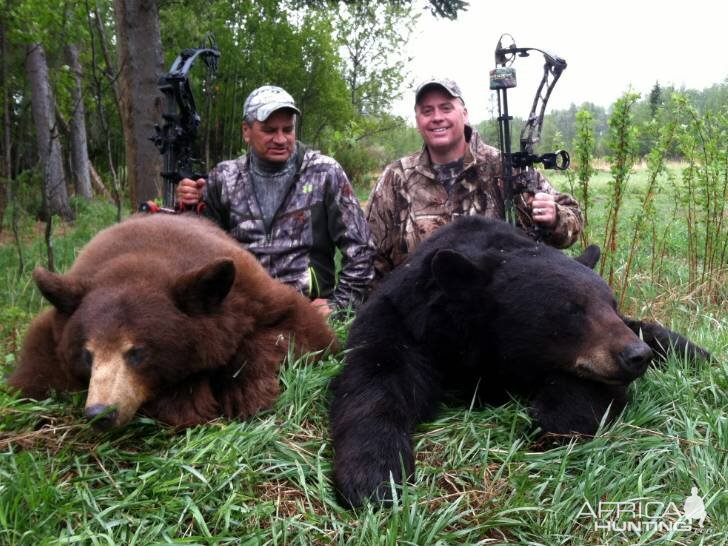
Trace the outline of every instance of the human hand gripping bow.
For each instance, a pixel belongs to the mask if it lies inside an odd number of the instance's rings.
[[[540,162],[545,169],[566,170],[570,162],[569,154],[564,150],[536,155],[533,151],[535,145],[539,144],[545,109],[552,90],[566,66],[566,62],[559,57],[536,48],[518,48],[510,35],[505,34],[500,38],[495,51],[496,68],[490,71],[490,88],[497,91],[499,113],[498,124],[502,166],[503,197],[506,221],[514,225],[516,221],[515,196],[521,193],[528,194],[531,200],[535,237],[542,240],[546,234],[542,226],[554,226],[557,220],[555,204],[552,196],[538,191],[533,165]],[[516,56],[527,57],[530,51],[537,51],[543,54],[545,60],[543,77],[538,88],[528,117],[520,133],[520,152],[511,152],[511,117],[508,112],[507,89],[516,87],[516,73],[512,65]],[[509,45],[503,46],[505,40],[511,41]]]

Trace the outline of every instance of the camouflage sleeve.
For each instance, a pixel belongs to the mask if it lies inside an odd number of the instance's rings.
[[[395,267],[395,250],[398,246],[397,235],[399,231],[397,227],[396,200],[395,193],[397,170],[393,165],[388,165],[369,196],[366,212],[366,218],[373,237],[376,253],[374,261],[375,277],[375,284],[380,281]]]
[[[353,190],[352,186],[340,165],[336,164],[330,174],[330,184],[326,199],[328,227],[331,238],[342,253],[342,262],[337,285],[329,301],[338,309],[350,307],[356,308],[366,299],[374,273],[373,265],[374,249],[370,231],[364,218],[364,214]]]
[[[549,182],[544,175],[537,171],[537,191],[554,195],[557,212],[557,222],[555,227],[550,230],[548,235],[545,240],[549,244],[557,248],[566,248],[572,245],[577,240],[582,228],[582,220],[580,208],[578,202],[569,194],[557,192]]]
[[[223,177],[220,176],[219,167],[215,167],[208,175],[203,191],[203,201],[205,205],[203,212],[203,216],[210,219],[226,231],[230,232],[230,219],[229,208],[224,205],[222,201],[222,183]]]

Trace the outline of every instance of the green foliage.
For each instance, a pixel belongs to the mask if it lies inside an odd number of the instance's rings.
[[[500,141],[497,118],[497,109],[492,119],[482,121],[474,126],[485,143],[500,149]],[[560,135],[556,138],[562,143],[564,142],[561,134],[555,126],[551,125],[550,128],[543,128],[541,143],[537,146],[537,150],[545,150],[552,151],[558,148],[555,142],[555,136]],[[511,147],[512,151],[520,150],[520,133],[521,129],[524,125],[524,120],[519,117],[513,117],[511,124]],[[542,136],[547,133],[545,139]]]
[[[470,3],[463,0],[430,0],[430,10],[434,15],[452,20],[456,19],[461,11],[466,11]],[[404,2],[405,0],[400,0]]]
[[[344,53],[344,75],[349,91],[352,105],[358,114],[381,115],[389,110],[392,104],[400,95],[406,72],[406,64],[410,59],[403,58],[401,53],[407,43],[418,18],[411,5],[394,3],[376,3],[356,2],[340,6],[334,25],[337,39]]]
[[[28,169],[18,175],[17,179],[11,182],[13,185],[14,201],[6,210],[6,216],[5,225],[9,225],[9,217],[12,212],[12,207],[18,207],[22,212],[23,216],[27,215],[34,219],[41,217],[43,207],[42,180],[40,173],[35,169]]]
[[[334,157],[342,166],[352,182],[358,194],[367,196],[374,180],[385,164],[395,159],[413,152],[422,142],[416,130],[408,127],[401,118],[389,116],[374,117],[370,116],[359,116],[349,122],[348,126],[343,131],[334,131],[326,135],[327,148],[326,152]],[[397,135],[409,135],[409,141],[397,141]]]
[[[673,93],[678,92],[683,95],[701,115],[710,112],[719,112],[728,102],[728,79],[702,90],[679,90],[672,87],[663,87],[657,83],[645,98],[637,101],[631,110],[638,135],[639,157],[646,157],[656,142],[649,140],[654,133],[649,126],[649,122],[655,117],[665,116],[666,110],[658,108],[667,102]],[[607,108],[586,102],[577,108],[573,105],[564,110],[552,110],[545,116],[541,142],[539,149],[543,151],[550,151],[554,149],[553,135],[559,133],[567,150],[572,150],[576,145],[575,116],[578,111],[586,110],[590,112],[594,121],[595,157],[601,158],[609,154],[607,143],[609,133]],[[675,159],[680,155],[676,145],[670,151],[671,158]],[[495,121],[493,123],[493,135],[497,135]],[[513,122],[515,127],[520,127],[522,123]],[[492,143],[497,142],[497,137],[493,140],[487,140]],[[479,127],[481,133],[486,132]]]
[[[34,0],[20,0],[11,3],[6,22],[8,26],[7,38],[11,47],[24,48],[27,44],[37,43],[42,44],[49,60],[50,74],[54,82],[54,93],[60,113],[67,119],[73,109],[68,90],[72,82],[70,73],[64,54],[64,48],[67,44],[85,42],[89,36],[86,24],[87,14],[83,3],[54,0],[50,2]],[[84,58],[84,62],[89,62],[89,58]]]
[[[165,55],[165,70],[182,49],[200,44],[208,33],[213,33],[223,54],[217,76],[210,80],[201,65],[193,69],[192,80],[202,118],[197,154],[210,167],[218,161],[239,155],[244,149],[240,128],[243,98],[255,87],[274,82],[289,89],[304,110],[298,136],[309,144],[326,150],[339,146],[328,138],[349,131],[350,124],[387,124],[387,111],[407,79],[407,61],[401,53],[422,6],[406,0],[363,2],[356,0],[259,0],[166,0],[158,3]],[[24,66],[26,44],[40,41],[46,50],[60,118],[67,121],[74,107],[69,92],[71,81],[64,54],[65,45],[76,42],[80,47],[89,153],[92,164],[109,187],[125,194],[124,148],[113,85],[118,75],[113,2],[106,0],[63,1],[13,0],[2,18],[7,40],[7,78],[4,83],[12,100],[2,106],[9,111],[13,145],[11,149],[12,178],[34,166],[37,160]],[[551,150],[558,134],[568,151],[577,143],[575,113],[586,108],[594,115],[595,157],[605,155],[607,109],[589,103],[550,113],[545,120],[541,149]],[[415,151],[421,143],[410,132],[398,129],[406,138],[401,145],[384,135],[377,141],[368,137],[359,141],[366,149],[346,154],[359,156],[348,163],[376,165]],[[684,92],[699,113],[717,109],[728,102],[728,80],[704,90]],[[633,107],[640,145],[639,155],[645,156],[652,147],[647,122],[651,119],[657,92]],[[467,2],[433,1],[424,5],[437,16],[453,18],[466,10]],[[491,120],[477,127],[487,143],[498,144],[496,124]],[[376,123],[357,118],[362,112],[379,119]],[[661,87],[661,97],[669,96],[674,88]],[[673,158],[680,153],[676,144],[669,152]],[[513,134],[514,149],[518,147],[518,131]],[[516,119],[513,127],[520,127],[523,121]]]
[[[292,5],[300,7],[303,6],[314,6],[318,8],[322,8],[337,9],[343,6],[350,7],[373,3],[397,9],[402,9],[407,8],[415,3],[411,0],[379,0],[375,2],[371,2],[367,0],[293,0]],[[464,0],[429,0],[428,4],[428,9],[434,16],[454,20],[462,12],[467,11],[469,3]]]
[[[239,154],[244,147],[241,132],[243,102],[249,93],[259,85],[274,84],[286,88],[294,97],[302,113],[298,137],[311,144],[319,145],[325,128],[342,129],[354,115],[341,69],[341,64],[330,15],[322,11],[291,12],[284,3],[273,0],[258,2],[243,0],[227,1],[215,0],[210,2],[171,3],[160,10],[162,36],[169,64],[182,49],[199,43],[207,33],[214,33],[221,54],[218,71],[213,80],[208,83],[202,66],[193,73],[193,84],[197,86],[198,108],[205,113],[200,133],[208,143],[209,157],[200,153],[210,165]]]
[[[641,198],[641,207],[632,215],[632,236],[625,266],[621,273],[622,277],[620,289],[618,290],[619,300],[619,306],[623,305],[627,291],[627,287],[635,260],[639,242],[643,235],[643,230],[648,223],[655,224],[655,213],[654,198],[660,190],[659,177],[666,173],[666,162],[668,152],[674,140],[677,122],[675,116],[671,116],[665,125],[659,125],[653,121],[650,125],[655,134],[654,139],[656,146],[651,150],[647,159],[647,183]],[[653,236],[653,249],[659,242]],[[655,265],[653,260],[652,270],[654,273]]]
[[[679,221],[684,224],[681,233],[685,239],[686,267],[682,269],[692,286],[691,291],[703,300],[718,301],[726,299],[726,262],[728,254],[725,217],[728,192],[726,169],[726,106],[703,112],[695,102],[697,96],[692,93],[674,93],[650,118],[647,114],[648,105],[633,94],[627,94],[615,104],[609,123],[610,172],[609,197],[603,205],[607,212],[604,225],[602,272],[608,271],[609,281],[619,294],[620,301],[624,301],[637,263],[659,284],[665,273],[664,257],[674,243],[674,232]],[[588,220],[585,236],[593,232],[592,214],[599,214],[592,197],[576,187],[576,179],[595,175],[594,169],[588,174],[580,172],[588,134],[581,134],[575,142],[573,173],[566,173],[568,188],[576,193]],[[663,212],[669,220],[667,224],[657,221],[654,204],[659,194],[669,194],[670,210]],[[615,256],[621,255],[622,233],[625,229],[631,232],[623,266],[616,267]],[[629,218],[624,218],[621,212],[625,198],[631,195],[640,206],[628,205]],[[650,147],[643,164],[637,164],[645,145]],[[682,159],[679,165],[668,166],[668,160]],[[638,255],[650,256],[650,261],[638,261]],[[641,173],[635,182],[635,172]],[[618,268],[619,280],[614,277]]]
[[[609,213],[605,227],[605,234],[603,248],[603,256],[600,268],[600,274],[608,273],[607,282],[614,287],[615,256],[617,251],[619,226],[619,216],[628,180],[633,166],[637,158],[637,131],[633,120],[632,109],[635,103],[639,98],[639,94],[628,92],[615,103],[613,111],[609,121],[609,133],[608,144],[611,154],[610,159],[612,179],[610,185]]]
[[[399,120],[402,121],[385,132],[378,134],[376,140],[384,149],[385,153],[385,160],[381,166],[385,164],[396,160],[404,156],[409,155],[421,149],[423,145],[422,139],[418,130],[414,127],[408,125],[404,120]]]
[[[593,115],[587,110],[581,110],[576,115],[576,140],[574,145],[573,168],[578,184],[578,190],[575,195],[581,206],[584,227],[580,236],[581,243],[584,248],[588,245],[590,228],[589,223],[589,211],[591,204],[589,182],[595,171],[592,165],[595,143]]]
[[[407,75],[401,52],[417,16],[408,2],[354,3],[332,11],[330,3],[265,0],[186,0],[158,2],[166,70],[181,50],[202,44],[208,34],[213,34],[222,53],[216,78],[210,79],[201,62],[192,69],[191,81],[202,119],[196,153],[209,166],[244,152],[241,130],[243,100],[250,91],[263,84],[279,84],[292,93],[302,112],[297,136],[308,144],[326,149],[338,145],[327,141],[330,135],[348,131],[350,124],[387,124],[389,117],[385,115]],[[12,150],[15,175],[33,167],[37,160],[23,66],[26,44],[40,41],[48,52],[49,66],[60,118],[67,121],[74,108],[69,92],[72,79],[66,65],[64,47],[71,42],[79,44],[84,72],[84,95],[90,160],[107,184],[124,193],[124,143],[113,86],[118,74],[113,3],[109,0],[86,0],[77,3],[54,0],[51,5],[33,0],[16,0],[3,19],[4,28],[9,28],[7,53],[9,77],[5,83],[13,100],[2,108],[12,108],[10,123],[15,139]],[[380,158],[377,145],[368,146],[353,163],[379,164]],[[352,60],[343,46],[351,44],[354,36],[360,49],[356,61],[356,80],[352,78]],[[362,111],[379,119],[374,122],[356,119]]]
[[[495,119],[481,121],[481,122],[474,126],[485,143],[495,147],[499,147],[499,140],[498,125]],[[516,122],[514,120],[514,126],[517,126]]]
[[[662,106],[663,102],[662,89],[657,81],[649,94],[648,100],[649,104],[650,112],[651,117],[654,118],[657,113],[658,109]]]
[[[367,175],[379,169],[381,157],[377,158],[375,151],[360,141],[364,136],[365,127],[353,119],[343,131],[334,131],[328,138],[328,148],[327,153],[334,157],[343,167],[354,187],[358,189],[367,184],[369,180]]]
[[[50,45],[59,45],[58,37],[69,31],[68,21],[72,8],[72,3],[59,0],[51,0],[51,2],[40,0],[22,0],[11,3],[9,17],[11,23],[9,35],[10,40],[27,44],[32,43],[42,43],[47,50]]]
[[[728,136],[728,106],[724,105],[721,110],[702,114],[683,96],[675,96],[675,112],[682,122],[679,126],[678,137],[679,149],[688,166],[683,170],[680,200],[683,206],[688,233],[688,255],[690,259],[690,281],[696,284],[696,289],[712,294],[718,301],[725,300],[725,269],[728,264],[728,227],[726,223],[726,200],[728,196],[728,150],[726,143]]]

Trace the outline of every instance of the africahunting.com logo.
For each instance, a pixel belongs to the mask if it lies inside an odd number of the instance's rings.
[[[685,499],[682,511],[675,502],[666,502],[654,500],[624,501],[600,501],[594,505],[587,501],[582,506],[577,516],[578,520],[583,523],[587,522],[596,531],[607,531],[640,535],[644,533],[657,531],[670,532],[687,532],[696,530],[704,527],[707,515],[703,498],[698,495],[698,487],[693,487],[690,495]]]

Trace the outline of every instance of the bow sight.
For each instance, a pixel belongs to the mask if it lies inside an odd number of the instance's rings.
[[[502,176],[504,183],[504,201],[507,221],[515,225],[515,208],[513,204],[513,194],[530,191],[528,184],[529,179],[528,172],[535,163],[541,163],[545,169],[566,170],[570,164],[569,154],[565,150],[537,155],[533,153],[534,145],[539,144],[545,109],[552,90],[566,66],[566,61],[557,56],[536,48],[520,48],[516,46],[512,36],[505,34],[499,39],[495,52],[496,68],[490,71],[490,89],[497,91],[499,115],[498,119],[499,141],[502,159]],[[516,57],[528,57],[530,51],[537,51],[543,54],[545,60],[543,77],[537,91],[528,117],[520,133],[520,151],[512,153],[510,123],[513,118],[508,114],[507,89],[516,87],[516,72],[512,65]],[[514,175],[513,169],[519,169],[518,173]],[[511,42],[505,47],[504,42]]]

